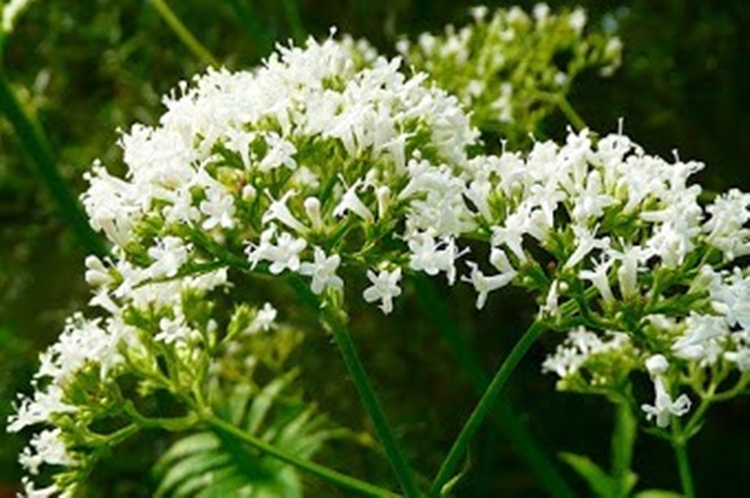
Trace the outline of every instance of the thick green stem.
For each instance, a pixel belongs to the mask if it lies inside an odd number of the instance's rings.
[[[554,497],[563,498],[573,497],[575,494],[565,481],[556,466],[535,440],[526,425],[516,417],[507,401],[503,399],[497,399],[493,407],[492,417],[521,457],[537,476],[541,485]],[[478,394],[483,393],[491,380],[481,365],[477,356],[470,348],[465,337],[445,310],[432,282],[426,278],[420,277],[415,279],[417,294],[423,308],[427,310],[444,339],[449,343],[451,351],[455,354],[461,368],[473,385]]]
[[[217,67],[220,65],[216,58],[199,42],[173,12],[165,0],[150,0],[151,3],[162,18],[169,26],[184,45],[200,60],[208,66]]]
[[[83,247],[89,253],[102,257],[106,255],[107,251],[101,239],[90,226],[86,217],[79,204],[59,172],[50,146],[40,127],[26,111],[17,98],[9,84],[6,74],[0,68],[0,114],[4,114],[13,127],[26,153],[31,160],[49,192],[59,212]]]
[[[337,305],[329,300],[321,311],[321,320],[325,327],[329,330],[341,352],[345,363],[357,390],[361,401],[370,418],[387,457],[406,497],[420,497],[421,493],[415,481],[412,471],[388,422],[383,409],[376,395],[345,324],[346,316]]]
[[[284,452],[225,421],[213,415],[205,416],[205,421],[211,429],[244,442],[261,452],[308,472],[326,481],[358,493],[363,496],[397,498],[399,495],[344,474],[329,468]]]
[[[459,434],[443,463],[429,490],[429,497],[436,497],[440,495],[443,485],[449,480],[457,465],[463,457],[467,447],[486,416],[494,405],[497,397],[515,368],[526,353],[546,328],[546,322],[539,320],[534,323],[525,333],[504,361],[494,377]]]

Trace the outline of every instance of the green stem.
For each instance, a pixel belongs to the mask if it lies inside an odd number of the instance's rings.
[[[200,60],[206,65],[214,67],[219,67],[219,63],[215,57],[198,41],[174,13],[165,0],[149,0],[162,18],[169,26],[184,45]]]
[[[0,67],[0,114],[4,114],[13,127],[26,153],[30,158],[51,196],[59,212],[83,247],[88,253],[103,257],[107,255],[107,251],[99,235],[90,227],[87,218],[76,199],[60,174],[49,143],[40,127],[26,111],[17,98],[11,87],[3,70]]]
[[[574,128],[579,132],[588,127],[585,122],[579,114],[575,110],[564,95],[560,95],[557,101],[557,105],[569,121]]]
[[[341,308],[329,299],[321,311],[321,320],[324,326],[329,330],[341,352],[345,363],[360,397],[362,403],[370,418],[387,457],[406,497],[420,497],[421,493],[416,483],[411,469],[388,422],[383,409],[374,391],[345,323],[346,317]]]
[[[462,429],[445,459],[429,490],[429,497],[435,497],[440,495],[443,486],[450,478],[472,438],[493,406],[498,395],[515,368],[526,353],[546,328],[546,322],[539,320],[529,327],[502,364]]]
[[[551,496],[561,498],[572,498],[575,494],[565,481],[555,465],[535,440],[528,428],[514,413],[507,400],[498,398],[493,407],[492,418],[500,427],[520,456],[536,474],[541,485],[545,487]],[[468,377],[478,394],[483,393],[489,383],[489,377],[481,365],[477,356],[469,347],[465,337],[445,310],[432,281],[421,276],[415,279],[417,294],[423,308],[432,319],[445,340],[449,343],[451,351],[455,354],[462,370]]]
[[[559,110],[563,113],[575,130],[580,131],[588,127],[583,119],[575,110],[567,99],[565,95],[560,93],[554,93],[542,91],[536,91],[534,94],[541,100],[545,101],[557,106]]]
[[[261,452],[308,472],[326,481],[336,485],[356,492],[364,496],[397,498],[399,495],[326,467],[285,452],[251,435],[229,423],[213,415],[207,415],[205,421],[211,429],[242,441]]]
[[[687,446],[686,442],[681,444],[675,444],[674,447],[678,463],[680,478],[685,498],[694,498],[695,496],[694,486],[687,452]]]

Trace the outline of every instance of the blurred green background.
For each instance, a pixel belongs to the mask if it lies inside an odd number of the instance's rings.
[[[570,100],[592,129],[604,133],[616,130],[618,117],[625,117],[625,132],[650,152],[669,157],[676,148],[681,158],[704,161],[708,166],[699,179],[710,189],[720,191],[734,185],[749,190],[750,126],[750,3],[745,0],[698,2],[686,0],[591,1],[551,4],[586,7],[590,24],[616,29],[624,44],[623,65],[610,80],[584,74],[575,84]],[[177,38],[147,0],[46,0],[33,3],[7,41],[4,57],[5,75],[26,108],[39,120],[51,143],[61,174],[76,195],[86,187],[81,175],[96,157],[114,168],[118,163],[117,130],[138,121],[153,125],[161,114],[160,95],[205,67]],[[82,278],[84,251],[59,215],[7,120],[0,117],[0,366],[0,417],[8,416],[16,391],[27,389],[39,352],[56,337],[67,314],[84,307],[89,296]],[[382,53],[392,55],[398,36],[441,31],[446,23],[465,24],[468,5],[442,0],[226,0],[207,2],[182,0],[171,5],[178,17],[222,63],[233,70],[252,67],[271,51],[275,42],[327,36],[331,27],[371,41]],[[415,325],[383,339],[382,329],[390,331],[393,322],[370,318],[359,333],[363,353],[388,407],[421,471],[433,473],[476,398],[466,380],[459,376],[449,348],[440,341],[430,318],[416,319],[420,302],[411,290],[397,320],[408,320]],[[545,351],[539,347],[527,358],[506,392],[514,407],[551,455],[564,450],[586,454],[606,465],[612,409],[602,400],[554,393],[554,378],[538,373]],[[750,404],[743,400],[717,410],[690,448],[699,496],[731,496],[750,485],[746,445],[750,442]],[[528,298],[509,291],[494,297],[477,321],[470,293],[458,288],[445,291],[447,310],[470,336],[488,369],[496,368],[532,315]],[[519,459],[500,432],[488,424],[472,447],[472,470],[456,491],[459,496],[544,496],[543,487]],[[354,427],[363,425],[351,385],[342,384],[343,366],[329,366],[336,353],[321,333],[309,343],[321,356],[305,365],[307,381],[320,397],[320,405],[342,424]],[[149,496],[153,486],[147,470],[165,443],[129,446],[102,467],[92,496]],[[679,488],[670,448],[644,434],[637,445],[635,468],[643,487]],[[24,440],[0,432],[0,495],[11,493],[21,476],[14,459]],[[361,448],[350,446],[323,454],[321,459],[362,476],[388,469],[372,469],[373,459],[358,456]],[[553,116],[545,125],[550,136],[565,136],[562,116]],[[313,483],[310,496],[336,496],[335,491]],[[567,480],[585,496],[585,487],[566,469]],[[518,3],[529,11],[534,3]]]

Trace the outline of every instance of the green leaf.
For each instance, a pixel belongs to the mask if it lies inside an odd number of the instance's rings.
[[[611,476],[588,457],[569,453],[562,453],[559,457],[569,465],[585,480],[596,495],[603,498],[610,498],[616,496],[617,483]]]
[[[302,486],[295,468],[277,459],[268,457],[225,433],[205,431],[187,436],[175,442],[154,466],[154,473],[161,481],[155,496],[179,498],[185,497],[224,498],[229,497],[270,498],[301,498]],[[259,391],[249,385],[233,387],[228,393],[220,391],[212,398],[222,401],[214,409],[216,414],[242,430],[288,453],[306,459],[311,457],[327,440],[340,435],[342,430],[330,429],[325,417],[296,397],[284,394],[297,374],[294,371],[273,380]]]

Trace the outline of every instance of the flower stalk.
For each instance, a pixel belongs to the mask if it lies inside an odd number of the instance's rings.
[[[356,347],[346,326],[346,315],[329,300],[321,311],[321,320],[326,329],[331,333],[342,355],[358,393],[361,401],[371,420],[386,455],[406,497],[409,498],[422,496],[412,471],[387,419],[370,380],[360,359]]]
[[[525,354],[547,328],[546,321],[538,320],[530,326],[503,362],[465,424],[461,430],[432,483],[428,496],[432,498],[440,496],[444,484],[449,480],[457,465],[463,457],[466,449],[485,418],[492,408],[499,394],[510,376]]]

